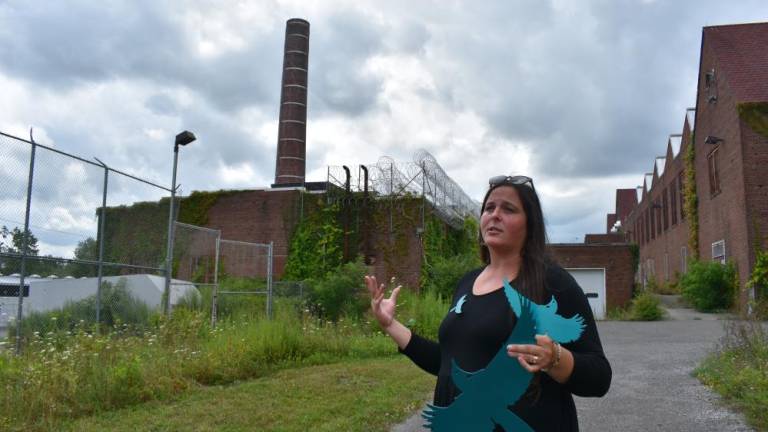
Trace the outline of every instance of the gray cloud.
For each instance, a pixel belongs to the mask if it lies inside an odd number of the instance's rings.
[[[310,59],[309,82],[312,109],[321,116],[326,111],[340,112],[349,116],[357,116],[363,114],[374,106],[382,84],[380,80],[365,72],[365,61],[382,50],[382,40],[387,37],[382,28],[369,18],[358,13],[341,12],[331,16],[328,20],[320,25],[313,25],[310,37]]]
[[[6,29],[0,36],[0,57],[15,60],[1,64],[0,69],[11,75],[31,82],[35,85],[59,91],[89,83],[122,79],[145,80],[173,86],[182,85],[200,93],[221,110],[235,110],[249,105],[274,104],[278,100],[280,65],[275,59],[265,66],[264,59],[279,58],[283,35],[276,31],[267,36],[251,37],[245,50],[226,53],[213,59],[200,58],[187,33],[195,29],[185,28],[179,18],[179,10],[171,5],[155,2],[111,2],[108,7],[97,8],[87,3],[53,3],[41,8],[32,3],[7,4],[0,12],[0,21]]]
[[[368,163],[383,153],[408,160],[416,142],[427,147],[440,159],[441,152],[467,178],[504,165],[495,160],[496,145],[512,146],[503,153],[513,158],[518,145],[531,150],[530,174],[572,185],[604,176],[637,173],[637,182],[664,150],[667,135],[681,130],[685,108],[694,104],[701,26],[747,21],[768,14],[765,1],[751,0],[734,4],[715,1],[681,1],[597,0],[574,3],[531,0],[484,2],[423,2],[397,1],[303,7],[311,24],[309,122],[328,120],[344,129],[344,141],[371,148]],[[117,167],[169,185],[172,136],[181,129],[194,130],[199,140],[180,153],[179,177],[186,191],[226,187],[217,170],[248,164],[261,187],[273,178],[276,137],[267,136],[277,121],[285,19],[303,14],[289,13],[290,6],[269,0],[254,4],[260,21],[237,20],[238,9],[209,8],[195,2],[142,1],[109,2],[106,6],[83,2],[0,2],[0,78],[23,88],[23,100],[2,104],[5,123],[41,126],[59,147],[88,158],[96,156]],[[595,210],[594,200],[556,200],[549,206],[551,234],[571,240],[587,231],[602,230],[615,191],[605,189],[607,208]],[[392,77],[365,69],[374,57],[412,59],[429,85],[408,87],[405,99],[419,108],[388,103],[383,97]],[[56,171],[41,176],[39,198],[50,208],[76,189],[56,185]],[[448,136],[459,113],[478,118],[464,123],[478,132],[461,134],[461,158],[449,157],[457,152]],[[200,39],[220,31],[237,39],[231,46],[226,39],[213,54],[200,53]],[[116,199],[155,198],[163,194],[148,189],[132,196],[130,183],[115,183]],[[336,142],[336,136],[315,136],[308,149],[311,160],[321,160],[327,149],[312,144]],[[89,175],[71,182],[96,187],[101,180]],[[189,21],[189,14],[199,14],[201,22]],[[437,106],[439,114],[419,112]],[[334,134],[326,128],[313,133]],[[196,27],[212,23],[213,30]]]

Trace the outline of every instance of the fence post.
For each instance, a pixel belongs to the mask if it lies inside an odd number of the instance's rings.
[[[28,179],[26,203],[24,229],[22,239],[22,245],[20,271],[19,293],[16,326],[16,343],[15,350],[17,355],[21,353],[21,331],[23,311],[23,307],[24,285],[26,273],[26,263],[29,235],[29,223],[31,203],[31,199],[34,171],[36,144],[32,138],[30,141],[32,145]]]
[[[106,201],[108,186],[108,177],[109,169],[103,162],[96,158],[95,158],[104,168],[104,176],[103,187],[102,204],[99,221],[99,229],[98,233],[99,245],[99,250],[97,274],[96,310],[96,324],[100,325],[101,296],[101,292],[103,273],[103,266],[104,244],[105,243],[104,232],[106,213]]]
[[[394,190],[394,162],[390,164],[390,176],[389,174],[390,182],[389,194],[390,200],[389,225],[389,229],[390,241],[392,238],[394,230],[393,226],[393,222]]]
[[[211,325],[214,329],[217,321],[218,295],[218,273],[220,254],[221,230],[218,230],[217,233],[215,251],[214,276],[214,285],[212,295]]]
[[[267,315],[268,319],[272,319],[273,286],[272,276],[273,250],[273,243],[271,240],[268,246],[267,273]]]

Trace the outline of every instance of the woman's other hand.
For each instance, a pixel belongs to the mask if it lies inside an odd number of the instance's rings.
[[[539,372],[539,371],[547,373],[556,381],[560,383],[565,383],[569,379],[573,369],[573,360],[572,353],[558,344],[546,335],[535,335],[536,344],[513,344],[507,346],[507,352],[510,357],[517,358],[521,366],[531,373]]]
[[[396,311],[396,302],[401,286],[398,286],[392,290],[389,298],[384,298],[385,284],[378,284],[377,280],[375,276],[367,275],[365,278],[365,282],[371,297],[371,310],[382,328],[386,329],[393,323]]]

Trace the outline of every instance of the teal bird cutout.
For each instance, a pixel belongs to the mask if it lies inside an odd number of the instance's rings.
[[[450,312],[454,312],[457,314],[461,314],[462,312],[462,307],[463,305],[466,301],[466,294],[457,300],[457,301],[456,305],[448,311]]]
[[[462,392],[448,407],[440,407],[428,404],[421,416],[426,420],[425,427],[433,431],[493,431],[497,423],[507,432],[519,431],[528,432],[534,430],[506,407],[516,403],[526,391],[532,378],[532,374],[523,368],[516,359],[507,355],[506,346],[510,344],[535,344],[535,335],[543,329],[555,340],[565,342],[578,339],[583,331],[583,318],[578,315],[567,320],[556,315],[557,304],[554,299],[546,306],[537,305],[512,288],[508,281],[504,279],[504,289],[507,300],[517,317],[517,322],[510,335],[484,369],[472,372],[463,370],[452,360],[452,381]],[[462,302],[461,298],[454,309],[460,310]]]
[[[565,318],[556,314],[558,306],[557,302],[553,296],[549,303],[545,305],[533,304],[533,312],[536,324],[536,329],[538,334],[545,334],[554,340],[560,343],[568,343],[577,340],[581,335],[585,326],[583,317],[577,314],[570,318]],[[510,305],[517,316],[520,316],[521,308],[520,298],[523,296],[511,286],[508,280],[503,279],[504,291]]]

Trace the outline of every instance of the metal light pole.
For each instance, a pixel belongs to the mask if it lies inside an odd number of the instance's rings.
[[[170,306],[170,285],[172,274],[173,240],[174,229],[173,225],[175,220],[175,207],[176,179],[179,146],[184,146],[196,140],[195,136],[192,132],[184,131],[175,136],[172,179],[171,196],[169,207],[168,237],[166,263],[163,309],[167,316],[170,316],[171,309]]]

